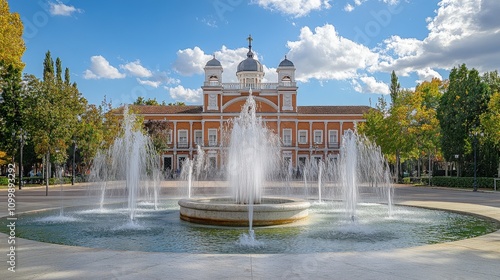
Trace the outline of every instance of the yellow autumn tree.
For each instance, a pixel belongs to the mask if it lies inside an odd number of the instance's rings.
[[[6,0],[0,0],[0,61],[3,60],[6,65],[13,64],[14,66],[22,71],[24,64],[21,59],[22,56],[26,48],[22,37],[23,33],[23,24],[18,13],[11,13],[8,4]]]

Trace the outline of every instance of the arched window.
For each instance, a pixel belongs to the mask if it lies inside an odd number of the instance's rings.
[[[215,86],[219,84],[219,80],[217,76],[213,75],[209,77],[209,84],[213,86]]]
[[[290,76],[284,76],[281,81],[283,86],[291,86],[291,80]]]

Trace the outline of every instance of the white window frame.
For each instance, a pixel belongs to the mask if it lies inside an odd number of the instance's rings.
[[[339,135],[338,130],[329,130],[328,133],[328,143],[331,144],[336,143],[338,148],[339,142]],[[335,137],[332,137],[332,135],[335,135]]]
[[[301,162],[300,159],[302,158],[306,159],[304,161],[304,165],[307,164],[308,158],[308,156],[306,155],[298,155],[297,158],[297,166],[299,166]]]
[[[298,144],[307,144],[308,142],[308,130],[298,130]],[[305,133],[305,136],[304,141],[301,141],[301,133]]]
[[[292,129],[286,128],[284,129],[283,130],[283,136],[282,141],[284,146],[291,146],[292,144]]]
[[[189,137],[188,130],[184,129],[182,129],[177,131],[177,140],[178,148],[181,144],[185,144],[185,146],[190,146],[188,145],[189,141]],[[182,134],[185,134],[185,141],[182,141],[181,138],[184,138],[184,135]]]
[[[322,144],[323,142],[323,130],[314,130],[313,135],[314,144]],[[317,136],[319,136],[319,141],[316,140]]]
[[[195,145],[198,145],[203,146],[203,131],[201,130],[194,130],[194,135]],[[198,134],[200,135],[197,135]]]
[[[320,162],[323,158],[323,156],[321,155],[313,155],[312,158],[314,160],[317,162]]]
[[[208,146],[212,147],[217,146],[217,129],[208,129]],[[216,139],[211,139],[211,138],[215,138]]]
[[[181,162],[185,161],[189,158],[188,157],[187,155],[178,155],[177,158],[176,167],[176,171],[178,170],[180,174],[181,168]]]
[[[167,133],[167,144],[172,144],[172,131],[170,128]]]
[[[217,160],[217,156],[215,155],[209,155],[208,158],[208,163],[211,168],[217,168],[218,164]],[[214,164],[212,167],[212,159]]]

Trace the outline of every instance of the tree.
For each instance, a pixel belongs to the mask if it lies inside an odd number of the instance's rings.
[[[138,97],[136,101],[132,104],[135,105],[156,105],[154,106],[161,105],[157,102],[156,98],[150,99],[151,98],[145,99],[142,97]]]
[[[0,130],[0,146],[12,159],[18,151],[20,136],[26,122],[26,116],[25,112],[27,107],[24,99],[21,74],[20,70],[11,64],[6,67],[4,63],[0,62],[0,68],[4,68],[4,71],[0,71],[0,91],[3,102],[0,103],[0,119],[1,123]]]
[[[168,147],[167,143],[170,126],[168,122],[166,121],[152,120],[148,120],[144,125],[146,131],[149,135],[157,152],[161,152],[167,149]]]
[[[174,103],[168,103],[168,106],[185,106],[185,103],[184,102],[180,102],[178,101]]]
[[[497,70],[493,72],[487,73],[483,76],[483,80],[488,84],[492,93],[491,97],[488,104],[487,110],[480,117],[481,129],[484,133],[485,137],[485,144],[491,143],[492,147],[490,147],[491,151],[491,156],[490,160],[496,159],[497,171],[497,176],[500,177],[500,78],[498,75]],[[481,155],[485,154],[483,152]]]
[[[500,148],[500,92],[496,91],[492,96],[488,104],[488,110],[481,115],[481,129],[485,132],[486,136],[490,138],[492,142]]]
[[[0,0],[0,61],[4,61],[6,66],[11,64],[20,71],[24,68],[24,64],[21,59],[26,48],[22,36],[24,27],[18,13],[10,13],[9,6],[7,0]]]
[[[61,62],[57,63],[57,70],[54,74],[54,66],[49,50],[44,61],[44,66],[43,81],[38,80],[33,76],[29,79],[30,97],[30,107],[29,114],[32,121],[31,131],[37,154],[47,156],[46,161],[53,161],[59,163],[63,163],[67,157],[68,146],[71,146],[79,124],[79,119],[85,110],[86,100],[82,97],[75,84],[70,85],[69,77],[65,77],[64,83],[60,77],[62,67]]]
[[[391,74],[391,80],[390,93],[391,101],[393,104],[396,100],[400,91],[400,83],[398,82],[398,78],[394,70],[393,70]]]
[[[482,81],[477,70],[468,70],[464,63],[458,68],[453,68],[450,73],[449,80],[449,84],[441,99],[437,112],[437,116],[439,121],[441,132],[441,147],[444,157],[447,161],[451,161],[455,155],[459,155],[459,165],[462,165],[466,156],[468,157],[468,162],[472,162],[472,146],[474,139],[470,135],[477,131],[480,126],[480,115],[486,111],[490,93],[488,85]]]

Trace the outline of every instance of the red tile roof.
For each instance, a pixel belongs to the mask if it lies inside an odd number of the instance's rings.
[[[173,105],[129,105],[129,109],[140,114],[198,114],[202,113],[202,106],[195,106],[187,105],[183,106]],[[123,107],[117,108],[117,113],[123,113]]]
[[[329,114],[333,115],[346,114],[359,114],[361,115],[367,112],[372,108],[368,106],[297,106],[299,114]]]
[[[129,105],[129,110],[133,110],[139,114],[145,114],[149,115],[154,114],[201,114],[203,110],[202,106],[190,105],[181,106],[171,105],[166,106],[164,105]],[[355,114],[357,115],[361,115],[367,112],[372,108],[368,106],[298,106],[298,114],[319,114],[340,115],[344,114],[349,115]],[[123,112],[123,107],[121,107],[116,109],[116,113],[119,114]]]

